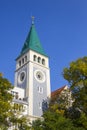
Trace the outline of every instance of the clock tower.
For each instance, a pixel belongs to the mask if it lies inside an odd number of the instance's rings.
[[[25,110],[24,114],[29,116],[30,120],[34,120],[41,117],[43,113],[47,106],[47,99],[51,98],[50,97],[51,90],[50,89],[50,74],[49,63],[49,59],[47,55],[45,53],[42,47],[39,39],[35,28],[34,21],[32,21],[32,24],[28,35],[24,43],[23,47],[19,56],[17,57],[16,62],[15,79],[15,86],[12,92],[15,96],[14,95],[15,99],[13,101],[16,103],[25,105]]]

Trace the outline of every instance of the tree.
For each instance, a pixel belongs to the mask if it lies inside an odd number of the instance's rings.
[[[12,115],[11,111],[10,111],[12,107],[11,106],[12,96],[9,92],[10,89],[12,89],[12,85],[11,84],[7,79],[3,78],[1,72],[0,75],[0,125],[1,129],[3,127],[5,130],[9,125],[8,117],[9,119]]]
[[[71,130],[72,129],[73,130],[73,126],[72,122],[68,119],[67,119],[62,115],[60,114],[62,113],[57,112],[53,111],[55,112],[50,111],[46,111],[48,112],[44,113],[43,118],[44,116],[43,129],[44,130],[58,130],[56,129],[61,130]]]
[[[79,110],[77,111],[81,113],[79,115],[76,120],[76,116],[74,113],[75,118],[73,118],[77,121],[74,123],[78,123],[76,124],[83,126],[86,130],[87,128],[87,123],[83,124],[83,119],[86,123],[87,119],[87,57],[82,57],[84,58],[80,58],[75,61],[70,63],[70,66],[64,69],[63,74],[64,78],[69,82],[71,91],[72,91],[72,94],[74,99],[73,106],[71,106],[75,109],[72,109],[71,113],[73,113],[73,110]],[[70,112],[69,115],[70,117]],[[83,116],[84,115],[86,116]]]
[[[42,121],[39,119],[38,119],[32,122],[32,130],[43,130],[42,125]]]
[[[17,119],[18,126],[18,130],[30,130],[29,121],[29,120],[26,116],[22,116],[22,117]]]
[[[32,130],[87,130],[83,128],[78,126],[79,127],[75,126],[74,127],[73,121],[72,123],[71,119],[67,118],[62,115],[60,114],[62,113],[57,112],[53,111],[55,112],[49,110],[47,111],[43,114],[43,120],[37,120],[33,122],[32,126]]]
[[[25,116],[18,116],[18,112],[20,114],[21,111],[20,111],[16,106],[14,110],[14,106],[12,102],[13,98],[12,94],[10,92],[13,88],[12,84],[5,78],[4,78],[2,74],[0,72],[0,130],[8,130],[9,127],[12,127],[12,129],[17,130],[28,130],[30,129],[29,124],[29,119]],[[22,105],[18,105],[20,109],[21,106]]]
[[[56,104],[58,105],[58,109],[63,110],[64,110],[69,107],[71,106],[71,101],[72,99],[71,92],[67,86],[66,86],[62,87],[61,92],[60,92],[60,88],[57,92],[57,93],[53,93],[52,97],[51,95],[50,107],[52,104],[52,107],[55,103]],[[64,89],[64,87],[65,87],[65,88]],[[58,92],[58,91],[59,91],[59,92]]]
[[[85,130],[83,127],[75,126],[71,119],[65,116],[65,111],[67,108],[66,109],[64,104],[64,106],[60,104],[58,100],[57,99],[56,97],[55,99],[54,99],[51,101],[50,102],[48,110],[45,111],[42,117],[43,117],[43,120],[35,120],[32,124],[32,130]]]

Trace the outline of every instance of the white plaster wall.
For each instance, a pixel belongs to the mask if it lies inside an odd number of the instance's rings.
[[[25,90],[21,88],[15,87],[13,87],[15,88],[11,91],[18,92],[19,98],[24,98],[24,92]]]
[[[36,55],[37,57],[41,57],[41,59],[45,59],[45,65],[41,64],[37,62],[35,63],[40,65],[42,65],[40,66],[47,67],[48,69],[49,66],[48,59],[49,58],[45,56],[31,50],[30,50],[29,54],[30,52],[30,61],[35,62],[33,60],[33,56]]]

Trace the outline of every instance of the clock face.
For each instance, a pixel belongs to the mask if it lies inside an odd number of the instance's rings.
[[[25,71],[23,71],[19,74],[18,79],[19,84],[20,83],[24,82],[26,74]]]
[[[36,74],[36,76],[38,79],[39,80],[43,80],[43,75],[39,70]]]
[[[43,72],[40,70],[36,70],[34,74],[36,80],[41,83],[45,81],[45,76],[44,72]]]

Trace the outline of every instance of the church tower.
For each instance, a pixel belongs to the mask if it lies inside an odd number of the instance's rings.
[[[39,118],[40,118],[43,113],[43,112],[46,107],[46,103],[45,101],[45,105],[44,102],[45,100],[46,102],[48,98],[50,98],[50,92],[51,94],[50,85],[50,74],[49,63],[49,59],[47,55],[45,53],[42,47],[39,39],[35,28],[34,21],[32,21],[32,24],[28,35],[26,39],[20,54],[17,58],[16,61],[15,79],[15,86],[12,92],[15,96],[14,95],[15,99],[13,101],[16,103],[20,104],[20,103],[24,105],[25,106],[25,110],[24,114],[29,116],[31,120],[33,120]]]

